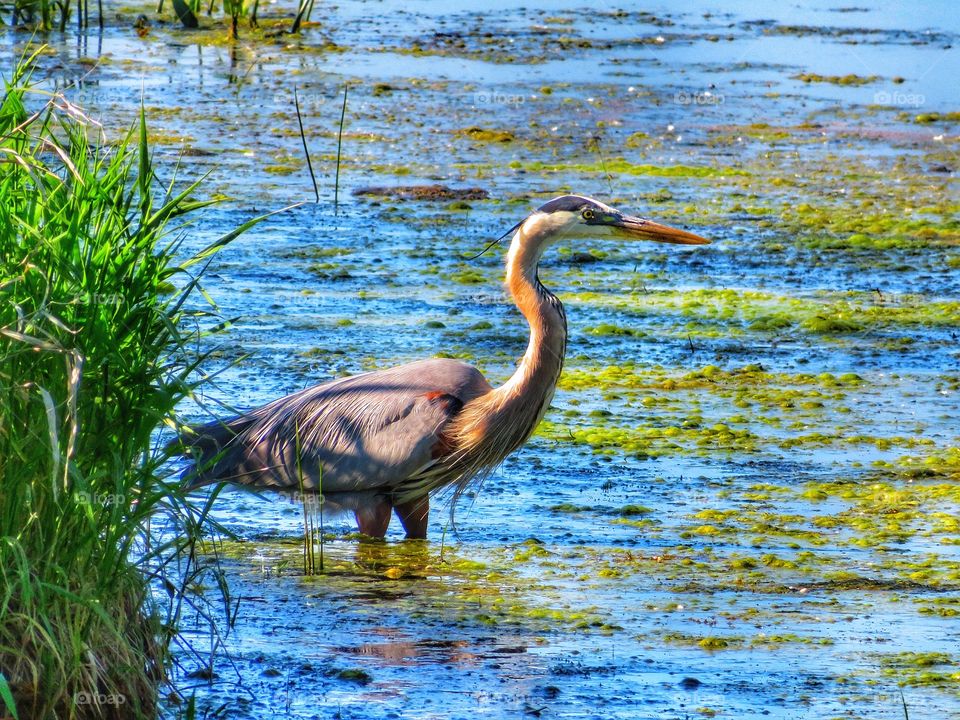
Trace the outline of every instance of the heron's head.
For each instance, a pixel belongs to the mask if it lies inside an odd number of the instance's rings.
[[[651,220],[625,214],[599,201],[579,195],[564,195],[549,201],[533,212],[518,226],[528,238],[539,238],[541,244],[546,245],[561,239],[586,237],[619,236],[667,243],[696,245],[709,244],[709,240],[689,232],[657,223]]]

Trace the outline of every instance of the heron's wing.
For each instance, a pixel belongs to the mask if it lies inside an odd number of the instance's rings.
[[[186,477],[194,485],[217,481],[227,481],[250,486],[344,492],[395,488],[445,453],[443,428],[465,403],[492,389],[477,369],[455,360],[432,359],[371,373],[335,380],[285,397],[234,419],[193,429],[197,436],[183,441],[194,448],[195,466]]]

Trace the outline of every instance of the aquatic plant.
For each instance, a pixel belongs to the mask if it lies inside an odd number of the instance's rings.
[[[71,0],[14,0],[11,7],[10,25],[15,26],[22,22],[42,30],[51,30],[56,28],[61,32],[65,31],[68,22],[71,16]],[[77,0],[76,13],[76,22],[78,31],[89,27],[89,0]],[[97,0],[98,16],[98,26],[102,29],[104,25],[102,0]]]
[[[290,32],[294,34],[298,33],[304,21],[309,21],[314,5],[314,0],[299,0],[297,13],[292,24]]]
[[[107,144],[98,126],[60,95],[44,95],[29,88],[29,71],[42,48],[17,66],[0,102],[0,487],[0,714],[18,717],[152,717],[187,590],[206,569],[196,565],[191,551],[206,510],[188,505],[174,480],[167,481],[155,432],[158,424],[175,422],[174,408],[196,388],[195,371],[204,356],[194,349],[212,321],[208,309],[190,309],[205,260],[258,220],[254,219],[186,258],[180,249],[185,217],[215,201],[192,199],[200,180],[181,188],[173,181],[161,188],[151,157],[145,118],[119,144]],[[165,528],[162,536],[150,531],[151,524]]]

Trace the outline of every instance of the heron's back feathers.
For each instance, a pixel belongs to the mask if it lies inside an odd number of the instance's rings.
[[[492,390],[478,370],[456,360],[430,359],[376,372],[339,379],[300,391],[227,421],[213,423],[193,428],[181,438],[182,445],[188,446],[195,463],[183,476],[192,487],[222,481],[255,487],[351,494],[371,491],[392,492],[402,490],[405,482],[420,475],[450,449],[444,429],[466,404]]]

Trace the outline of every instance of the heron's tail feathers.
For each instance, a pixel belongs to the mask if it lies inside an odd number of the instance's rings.
[[[181,474],[181,481],[187,489],[192,489],[214,482],[225,479],[222,475],[230,474],[228,466],[232,465],[230,457],[234,448],[233,441],[253,424],[257,419],[249,415],[243,415],[227,420],[219,420],[201,425],[186,425],[181,428],[178,437],[173,439],[165,448],[172,455],[180,455],[191,458],[194,462]]]

